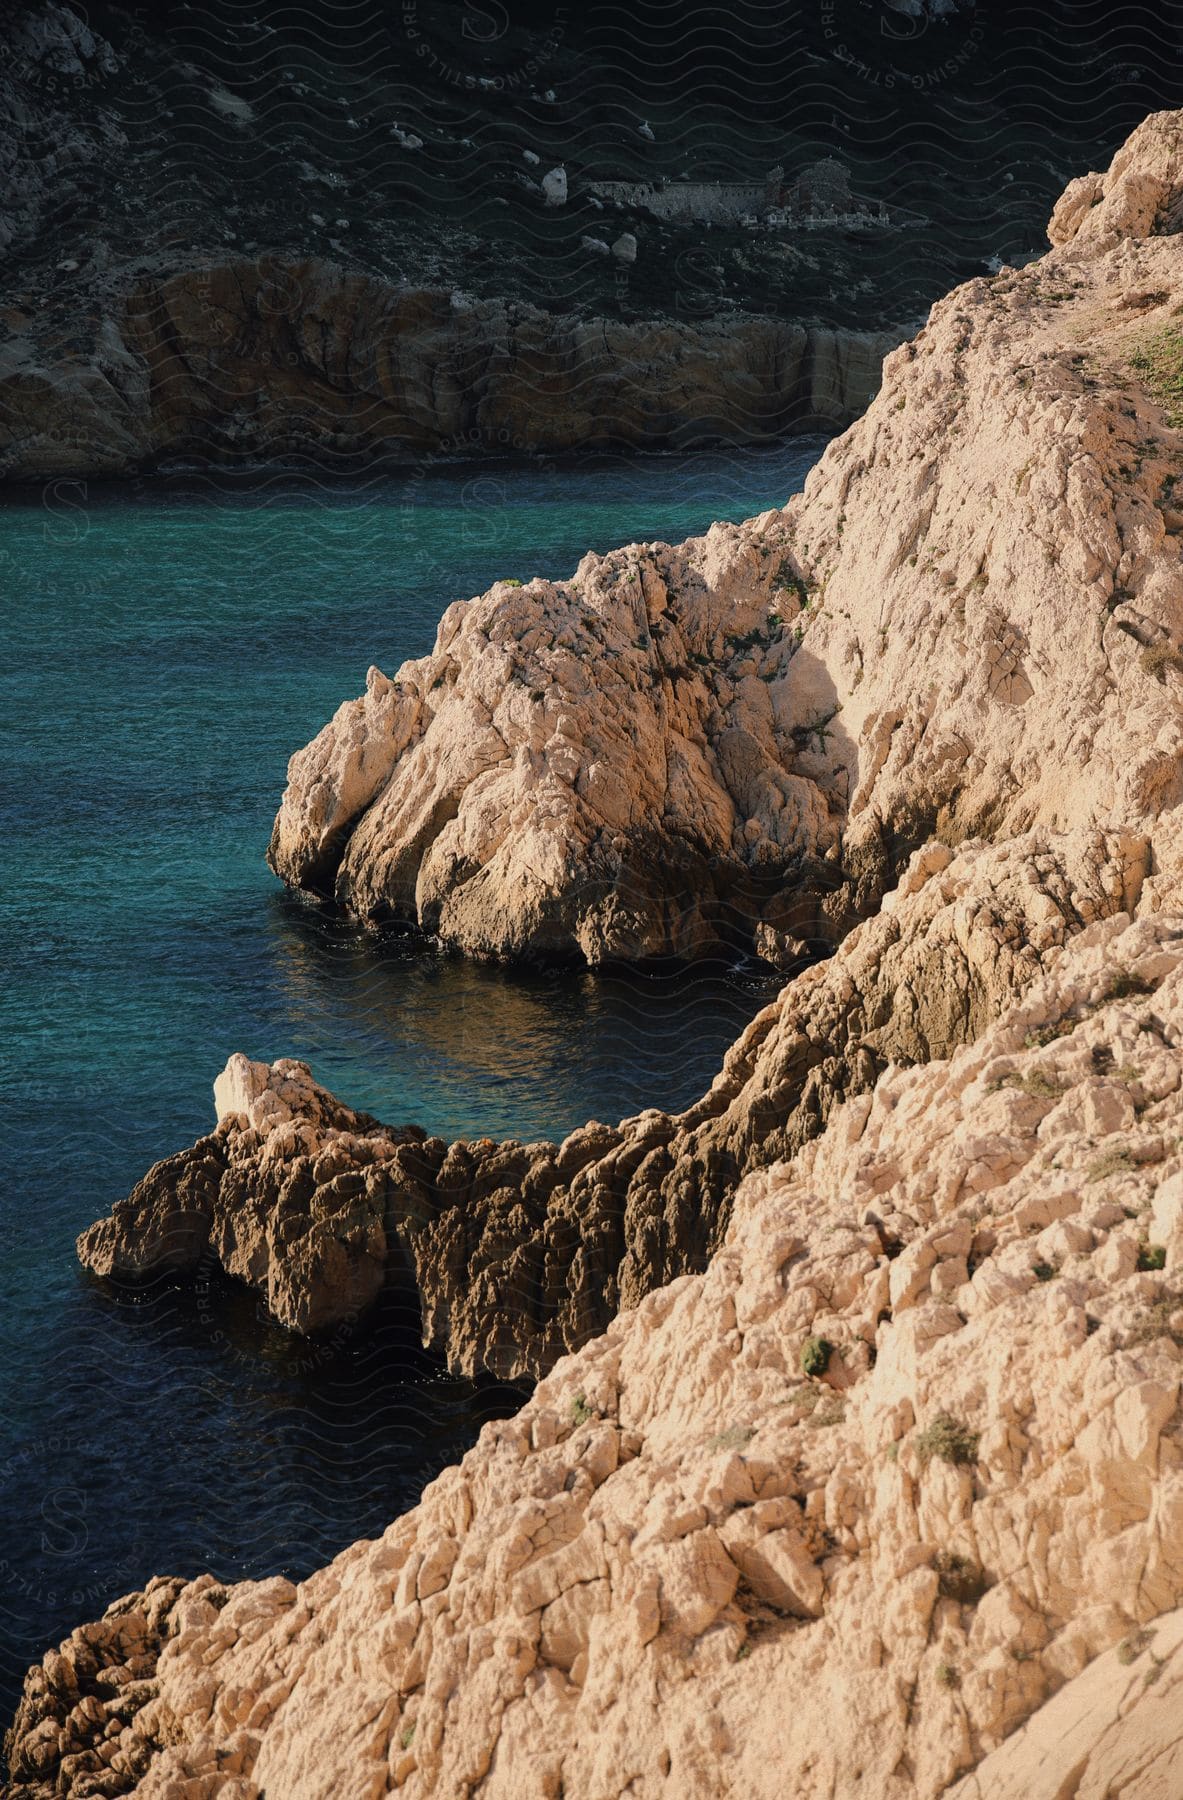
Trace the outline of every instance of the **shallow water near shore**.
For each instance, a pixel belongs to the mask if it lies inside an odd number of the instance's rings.
[[[361,687],[371,661],[387,670],[429,649],[442,608],[504,576],[567,575],[586,549],[685,534],[783,502],[817,458],[822,442],[803,438],[774,450],[616,461],[422,467],[399,477],[328,487],[282,475],[85,487],[65,481],[0,502],[0,675],[7,740],[0,818],[0,1033],[4,1159],[0,1190],[0,1710],[7,1718],[27,1662],[152,1573],[301,1576],[414,1503],[425,1481],[469,1446],[484,1419],[517,1405],[513,1389],[452,1378],[418,1348],[415,1318],[394,1304],[322,1344],[298,1341],[270,1326],[251,1295],[210,1281],[111,1295],[81,1276],[72,1242],[150,1166],[213,1125],[211,1084],[230,1051],[302,1057],[348,1103],[449,1136],[559,1137],[584,1120],[685,1105],[708,1084],[726,1047],[778,985],[765,970],[717,965],[595,977],[577,971],[527,972],[463,963],[410,934],[366,935],[284,895],[262,860],[288,757]]]

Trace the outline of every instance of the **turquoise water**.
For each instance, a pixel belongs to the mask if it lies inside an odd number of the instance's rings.
[[[516,1403],[512,1390],[450,1378],[419,1350],[407,1318],[382,1315],[324,1345],[301,1344],[272,1328],[243,1291],[103,1291],[78,1271],[72,1241],[149,1166],[212,1125],[211,1082],[230,1052],[300,1056],[349,1103],[447,1135],[559,1136],[586,1119],[685,1104],[711,1079],[724,1048],[775,988],[765,973],[718,967],[606,978],[467,965],[411,935],[367,936],[285,896],[262,860],[288,757],[362,684],[371,661],[387,670],[429,649],[442,607],[504,575],[568,574],[583,551],[639,538],[677,539],[719,517],[746,517],[796,489],[821,445],[801,440],[773,452],[479,468],[441,466],[331,490],[282,478],[54,488],[7,498],[0,512],[0,678],[6,741],[0,824],[0,1047],[4,1148],[0,1217],[0,1703],[5,1711],[27,1662],[64,1632],[155,1572],[301,1575],[414,1502],[426,1478],[464,1450],[485,1417]]]

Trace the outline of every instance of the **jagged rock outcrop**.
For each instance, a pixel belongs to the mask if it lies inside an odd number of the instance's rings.
[[[889,889],[910,852],[937,830],[946,839],[1147,819],[1183,798],[1183,729],[1179,706],[1183,606],[1177,478],[1183,441],[1168,373],[1183,282],[1174,222],[1183,196],[1176,114],[1145,124],[1105,178],[1112,189],[1071,236],[1069,200],[1057,212],[1059,247],[1038,263],[960,288],[937,306],[919,337],[886,359],[883,389],[865,417],[832,446],[787,508],[674,548],[648,544],[585,560],[571,581],[505,588],[447,610],[432,655],[379,675],[293,760],[269,855],[287,882],[334,896],[360,914],[409,917],[464,950],[507,955],[575,951],[592,960],[694,950],[743,925],[761,947],[791,957],[794,937],[834,939]]]
[[[533,1795],[815,1798],[864,1790],[879,1800],[1084,1795],[1161,1800],[1183,1777],[1179,1708],[1183,1517],[1183,913],[1087,926],[1016,1005],[950,1060],[886,1073],[874,1090],[837,1108],[823,1137],[741,1185],[727,1238],[708,1270],[654,1293],[546,1378],[515,1420],[487,1425],[476,1447],[376,1542],[356,1544],[309,1581],[191,1585],[128,1598],[31,1672],[11,1749],[19,1800],[57,1793],[217,1794],[221,1800],[327,1800],[338,1793]],[[121,1664],[126,1634],[171,1601],[149,1685]],[[114,1664],[80,1701],[79,1658]]]
[[[781,566],[779,515],[769,515],[763,530],[722,525],[679,549],[652,545],[586,558],[572,583],[498,583],[483,599],[448,608],[432,655],[402,667],[393,681],[371,668],[364,697],[344,706],[310,746],[294,757],[268,855],[273,868],[295,887],[328,894],[363,917],[407,917],[470,952],[501,955],[578,954],[591,963],[706,951],[723,938],[770,934],[789,957],[828,930],[822,900],[832,888],[846,795],[817,705],[799,705],[791,672],[800,599]]]
[[[426,1335],[458,1368],[539,1373],[657,1285],[704,1266],[722,1238],[736,1181],[816,1136],[836,1101],[872,1086],[888,1062],[923,1062],[975,1037],[1085,924],[1178,903],[1183,866],[1171,811],[1183,797],[1183,577],[1173,483],[1183,444],[1145,346],[1169,338],[1181,267],[1170,236],[1057,249],[1043,264],[958,291],[888,366],[886,388],[865,419],[832,448],[790,508],[675,549],[645,547],[586,562],[572,583],[509,588],[448,610],[434,656],[371,684],[293,764],[270,855],[291,878],[335,888],[361,910],[414,908],[448,939],[485,950],[578,944],[592,957],[695,944],[717,926],[719,895],[695,881],[718,855],[739,905],[758,894],[760,941],[783,957],[849,931],[832,961],[798,976],[738,1041],[709,1094],[677,1119],[656,1113],[575,1133],[563,1146],[380,1140],[318,1169],[316,1120],[230,1122],[190,1154],[203,1175],[181,1191],[187,1159],[155,1169],[131,1200],[79,1241],[83,1261],[105,1274],[212,1254],[266,1292],[275,1316],[302,1329],[354,1310],[386,1280],[415,1279]],[[1178,117],[1150,119],[1108,177],[1114,208],[1134,182],[1143,220],[1173,218]],[[767,630],[774,581],[801,581],[800,643]],[[711,661],[740,627],[738,661]],[[897,895],[850,932],[903,872]]]
[[[43,320],[13,313],[0,348],[0,479],[33,480],[52,474],[115,476],[172,463],[215,465],[297,460],[328,468],[363,459],[581,449],[592,445],[655,448],[715,441],[766,442],[794,429],[838,428],[859,414],[875,391],[883,357],[902,333],[850,331],[769,318],[619,321],[562,317],[521,302],[475,299],[455,291],[409,287],[321,259],[265,254],[161,273],[133,268],[109,281],[88,333],[46,337]]]
[[[1142,892],[1148,852],[1144,837],[1082,831],[1060,837],[1034,833],[998,846],[969,843],[955,856],[939,843],[920,851],[883,911],[850,934],[834,958],[799,975],[736,1041],[709,1093],[679,1117],[649,1110],[616,1126],[593,1123],[555,1144],[430,1139],[412,1128],[389,1130],[325,1094],[302,1063],[259,1064],[235,1055],[215,1088],[220,1123],[214,1133],[151,1169],[129,1197],[79,1238],[79,1258],[96,1274],[126,1279],[156,1271],[193,1276],[209,1258],[258,1289],[278,1322],[304,1332],[354,1317],[388,1282],[420,1300],[424,1341],[439,1348],[453,1368],[537,1375],[655,1287],[706,1264],[724,1236],[735,1186],[744,1173],[789,1155],[820,1131],[838,1100],[869,1088],[892,1062],[924,1062],[975,1036],[1083,925],[1132,911]]]
[[[414,1128],[393,1131],[366,1114],[353,1112],[312,1081],[305,1064],[282,1059],[272,1068],[234,1056],[214,1087],[220,1126],[188,1150],[156,1164],[108,1219],[99,1222],[79,1239],[79,1256],[96,1274],[125,1279],[155,1273],[192,1276],[211,1255],[230,1276],[259,1286],[274,1317],[292,1329],[308,1332],[356,1315],[374,1300],[388,1278],[387,1216],[391,1161],[403,1145],[415,1151],[426,1135]]]

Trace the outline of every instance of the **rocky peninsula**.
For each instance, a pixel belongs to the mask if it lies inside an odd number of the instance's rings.
[[[217,1085],[218,1130],[157,1169],[79,1244],[99,1272],[189,1268],[211,1252],[297,1330],[358,1310],[390,1279],[420,1290],[425,1335],[457,1366],[539,1374],[535,1394],[385,1532],[302,1583],[159,1580],[120,1601],[32,1669],[10,1745],[15,1795],[330,1795],[833,1796],[1160,1800],[1183,1781],[1183,1432],[1177,1407],[1183,1356],[1183,514],[1180,510],[1183,114],[1150,117],[1103,173],[1073,181],[1054,213],[1043,260],[955,290],[885,366],[881,393],[785,510],[677,548],[646,545],[585,562],[571,583],[529,583],[450,608],[431,658],[379,676],[294,760],[271,851],[282,874],[367,914],[384,907],[478,953],[637,957],[719,935],[720,899],[735,891],[743,929],[787,964],[819,951],[736,1043],[709,1093],[684,1114],[589,1125],[560,1146],[437,1142],[350,1111],[297,1064],[232,1061]]]

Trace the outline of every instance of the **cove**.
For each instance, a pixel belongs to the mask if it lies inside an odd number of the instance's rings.
[[[112,1296],[80,1276],[72,1242],[154,1160],[212,1125],[210,1083],[230,1051],[302,1057],[335,1093],[391,1122],[411,1119],[444,1136],[559,1137],[584,1120],[685,1105],[709,1083],[725,1048],[778,985],[765,971],[716,965],[599,976],[468,965],[407,934],[375,938],[286,897],[262,860],[289,753],[308,740],[375,661],[388,672],[429,648],[443,607],[503,576],[566,575],[587,549],[686,534],[784,502],[821,451],[818,439],[766,451],[498,465],[431,465],[342,487],[274,473],[214,481],[201,475],[106,487],[65,482],[7,497],[0,506],[0,678],[6,727],[0,1004],[5,1159],[0,1206],[0,1271],[6,1379],[0,1415],[0,1675],[10,1707],[26,1665],[72,1624],[157,1572],[300,1576],[415,1503],[424,1482],[468,1447],[484,1419],[519,1404],[518,1391],[450,1378],[418,1348],[415,1319],[395,1306],[322,1344],[293,1341],[266,1323],[248,1294],[153,1287]]]

